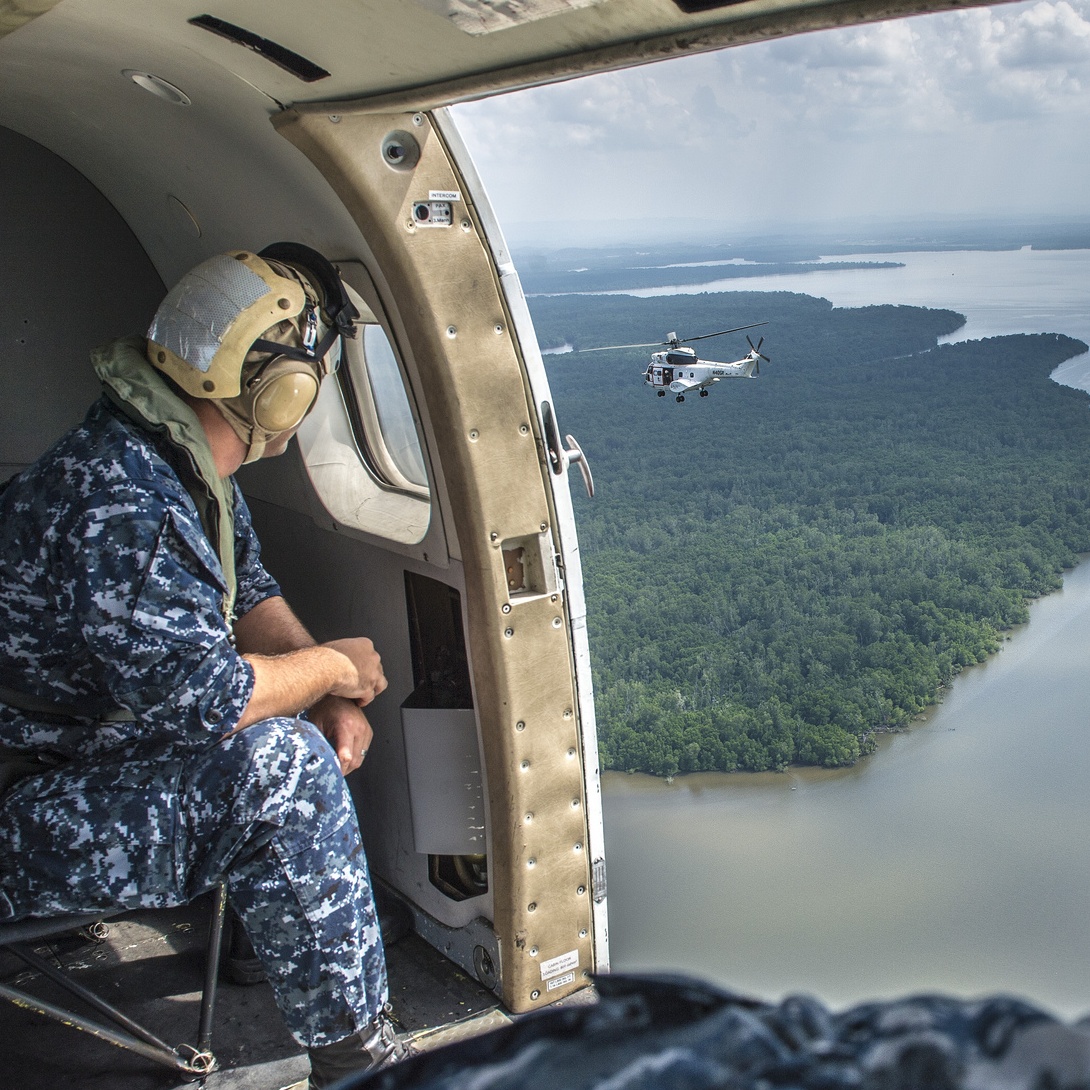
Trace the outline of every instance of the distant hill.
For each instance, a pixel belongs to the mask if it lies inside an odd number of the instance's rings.
[[[701,252],[719,256],[703,258],[707,264],[676,264],[668,260],[677,255],[671,250],[646,255],[618,254],[591,255],[584,251],[559,251],[539,261],[527,261],[521,279],[527,293],[601,292],[656,287],[700,284],[719,279],[745,279],[750,277],[795,274],[815,271],[828,272],[855,269],[883,269],[904,267],[899,262],[817,262],[813,259],[793,261],[753,261],[743,264],[718,264],[714,262],[729,261],[727,249],[707,248]],[[583,260],[593,263],[584,267]],[[659,264],[637,264],[653,261]]]
[[[927,707],[957,671],[997,650],[1004,630],[1026,619],[1025,601],[1059,586],[1061,572],[1090,548],[1090,400],[1047,377],[1059,363],[1085,350],[1081,342],[1057,335],[1016,336],[935,348],[937,338],[963,324],[959,314],[908,307],[832,308],[827,301],[784,293],[730,293],[640,300],[628,296],[536,298],[530,304],[542,343],[582,345],[637,342],[766,320],[764,351],[772,358],[757,381],[724,380],[705,399],[656,398],[643,383],[644,350],[546,357],[560,425],[579,439],[594,470],[599,495],[588,502],[574,483],[585,572],[603,766],[669,775],[680,771],[784,768],[789,763],[842,765],[867,752],[876,731],[900,728]],[[730,360],[744,353],[743,336],[701,342],[703,356]]]
[[[958,250],[1011,250],[1030,245],[1036,249],[1090,249],[1090,219],[1059,216],[1014,216],[971,219],[959,215],[906,220],[862,219],[849,223],[778,223],[774,225],[718,227],[704,219],[610,221],[508,224],[507,233],[521,273],[530,263],[558,255],[578,256],[570,267],[595,267],[599,255],[621,257],[632,265],[651,264],[640,257],[673,253],[681,255],[667,260],[686,262],[704,259],[702,251],[724,251],[715,256],[736,257],[765,262],[811,261],[822,255]]]
[[[736,234],[729,238],[713,239],[703,232],[677,226],[672,234],[664,229],[633,241],[622,225],[615,225],[615,241],[581,241],[573,245],[556,241],[571,235],[560,227],[552,238],[523,238],[513,247],[525,292],[532,294],[626,290],[706,283],[716,279],[789,274],[809,271],[819,259],[854,254],[854,261],[825,261],[820,267],[825,271],[856,268],[898,268],[896,261],[862,261],[859,256],[924,251],[1043,249],[1090,249],[1090,222],[1047,218],[968,222],[960,218],[953,222],[871,223],[840,226],[835,232],[815,225],[790,231]]]

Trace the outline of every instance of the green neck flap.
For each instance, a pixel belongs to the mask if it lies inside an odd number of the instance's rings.
[[[170,461],[197,507],[205,533],[218,554],[228,590],[221,607],[229,627],[233,624],[235,599],[237,591],[234,542],[234,499],[232,479],[219,477],[203,426],[193,410],[146,360],[144,337],[127,337],[96,349],[90,358],[107,396],[127,417],[139,426],[164,438],[170,444]]]

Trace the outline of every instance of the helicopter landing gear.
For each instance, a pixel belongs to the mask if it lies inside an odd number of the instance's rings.
[[[666,396],[665,395],[665,391],[664,390],[660,390],[658,391],[657,392],[657,396],[662,397]]]
[[[683,402],[685,399],[683,395],[679,394],[676,397],[676,401],[679,403]]]
[[[708,391],[706,390],[701,390],[700,392],[700,396],[703,397],[707,397],[708,395]]]

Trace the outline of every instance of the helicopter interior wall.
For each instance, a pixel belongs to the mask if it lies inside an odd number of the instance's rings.
[[[143,247],[117,211],[81,174],[49,150],[9,129],[0,127],[0,236],[4,241],[0,256],[0,329],[5,350],[0,359],[0,378],[5,392],[0,407],[0,476],[5,478],[25,467],[82,417],[99,395],[99,384],[89,363],[89,350],[116,337],[145,330],[166,289]]]
[[[266,564],[280,581],[286,597],[318,640],[354,635],[369,635],[382,656],[389,687],[366,711],[375,735],[364,766],[350,779],[372,872],[445,927],[460,927],[479,917],[492,918],[492,893],[456,900],[439,891],[429,878],[429,856],[415,851],[408,775],[402,734],[401,705],[415,690],[406,595],[406,570],[427,576],[464,593],[461,565],[453,561],[444,569],[397,553],[362,539],[319,524],[306,511],[308,485],[297,446],[293,444],[282,458],[241,470],[239,478],[248,495]],[[250,489],[247,482],[260,474],[260,486]]]

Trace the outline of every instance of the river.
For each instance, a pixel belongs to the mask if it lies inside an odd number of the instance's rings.
[[[1036,250],[1025,248],[1007,251],[901,252],[835,255],[821,259],[825,262],[896,262],[902,267],[879,269],[820,270],[787,275],[718,279],[695,285],[668,286],[603,293],[645,297],[674,294],[735,291],[790,291],[826,298],[837,307],[854,307],[880,303],[904,304],[952,309],[966,316],[966,325],[944,340],[953,342],[1014,333],[1061,332],[1090,344],[1090,250]],[[1054,377],[1063,384],[1090,390],[1090,353],[1061,365]],[[774,330],[766,335],[770,347],[774,339]]]
[[[769,999],[803,990],[835,1006],[922,990],[963,996],[1012,991],[1068,1017],[1090,1012],[1090,669],[1090,563],[1066,575],[1063,590],[1030,605],[1030,618],[994,658],[961,674],[939,707],[909,732],[883,738],[876,753],[847,770],[793,769],[783,774],[703,774],[664,780],[611,773],[604,777],[612,961],[615,970],[662,969],[690,972]],[[870,293],[844,289],[844,272],[769,278],[772,290],[804,290],[844,306],[897,301],[950,307],[968,315],[969,323],[955,338],[1037,330],[1057,331],[1090,340],[1090,251],[1066,251],[1052,266],[1081,264],[1076,286],[1022,278],[1016,315],[987,312],[993,293],[979,287],[932,298],[925,290],[889,298],[872,280]],[[900,255],[916,273],[900,277],[903,284],[933,282],[952,261],[992,270],[992,287],[1026,269],[1028,250],[1015,255]],[[1085,389],[1090,366],[1084,355],[1081,367],[1053,377]],[[726,280],[731,290],[754,290],[758,284]]]

